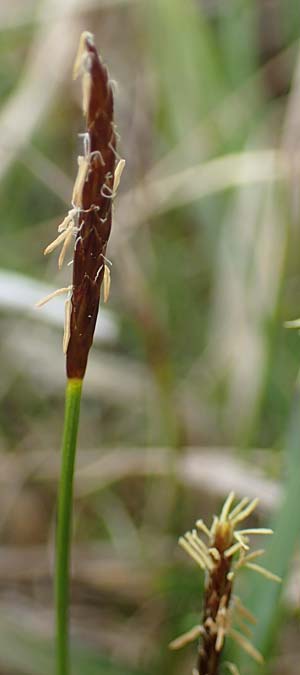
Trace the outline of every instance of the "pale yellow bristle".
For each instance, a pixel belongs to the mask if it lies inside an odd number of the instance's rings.
[[[84,59],[86,52],[87,52],[86,45],[88,39],[92,45],[94,42],[94,38],[93,34],[87,31],[83,31],[80,37],[78,49],[73,68],[73,79],[77,79],[77,78],[81,72]]]

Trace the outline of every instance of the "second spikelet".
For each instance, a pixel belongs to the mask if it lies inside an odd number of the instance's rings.
[[[193,671],[193,675],[217,675],[223,646],[226,636],[233,638],[253,659],[260,663],[264,662],[262,656],[248,639],[249,627],[243,622],[256,623],[255,618],[232,593],[235,576],[239,569],[243,567],[251,569],[271,580],[280,582],[280,578],[255,562],[254,561],[264,553],[262,549],[251,551],[249,543],[251,535],[272,535],[272,530],[265,528],[257,528],[239,529],[239,524],[252,514],[258,503],[257,499],[251,501],[247,498],[242,499],[233,509],[234,494],[230,493],[219,516],[215,516],[210,530],[201,519],[196,522],[196,528],[179,539],[179,543],[206,574],[202,623],[170,643],[171,649],[177,649],[200,637],[196,667]],[[234,615],[239,615],[240,630],[233,629]],[[234,664],[227,664],[230,671],[235,675],[239,672]],[[206,536],[206,543],[199,535]]]

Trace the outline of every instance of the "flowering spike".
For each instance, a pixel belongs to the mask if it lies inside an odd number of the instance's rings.
[[[236,574],[241,567],[249,568],[271,580],[279,582],[280,578],[252,561],[264,553],[262,549],[249,552],[249,534],[270,534],[271,530],[264,528],[254,528],[235,530],[235,525],[248,517],[254,510],[258,501],[244,498],[231,510],[234,494],[230,493],[223,506],[220,516],[214,516],[210,529],[199,519],[196,524],[198,530],[207,536],[209,540],[208,547],[202,540],[195,529],[180,538],[179,543],[206,573],[206,579],[203,608],[203,621],[201,626],[196,626],[170,644],[171,649],[177,649],[200,636],[197,665],[193,670],[193,675],[218,675],[221,654],[227,635],[233,639],[254,659],[259,663],[263,663],[263,657],[250,642],[251,630],[245,621],[255,625],[256,619],[242,604],[238,598],[232,596],[232,588]],[[227,664],[228,669],[235,674],[239,672],[233,664]],[[235,619],[240,630],[236,630],[233,626]]]
[[[71,299],[66,309],[64,344],[67,364],[67,377],[73,379],[82,379],[85,373],[89,350],[92,344],[98,312],[101,287],[104,282],[104,302],[108,299],[110,283],[110,273],[105,264],[107,243],[110,235],[112,218],[112,203],[118,188],[125,161],[119,157],[116,147],[117,134],[113,118],[113,93],[106,66],[102,62],[97,52],[92,34],[86,31],[81,36],[73,73],[74,77],[82,76],[83,97],[82,104],[87,129],[83,132],[83,155],[78,157],[78,169],[72,196],[72,207],[66,217],[59,226],[57,238],[47,246],[44,253],[48,254],[62,244],[58,262],[59,270],[62,267],[67,249],[75,236],[73,264],[73,278]]]
[[[78,226],[74,252],[72,305],[70,321],[70,337],[67,352],[67,377],[80,378],[84,376],[89,350],[92,342],[98,311],[100,292],[105,270],[103,263],[111,227],[112,200],[108,195],[113,189],[116,161],[115,153],[116,139],[113,121],[113,97],[106,67],[102,63],[95,48],[93,36],[86,32],[82,35],[73,75],[83,74],[83,107],[87,128],[85,134],[86,143],[85,154],[79,165],[77,178],[73,195],[73,204],[79,209]]]

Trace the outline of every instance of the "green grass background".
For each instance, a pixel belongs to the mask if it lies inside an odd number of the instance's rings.
[[[19,273],[18,297],[27,299],[21,276],[58,287],[66,285],[70,269],[57,273],[55,255],[45,260],[41,253],[69,208],[82,127],[79,83],[72,83],[71,68],[81,30],[90,29],[116,83],[116,118],[121,136],[120,151],[127,164],[116,206],[114,229],[109,255],[113,262],[111,296],[108,308],[119,337],[95,347],[87,376],[79,442],[80,466],[91,470],[87,478],[79,472],[74,515],[74,575],[72,588],[74,661],[73,672],[123,675],[180,674],[191,672],[196,650],[192,646],[175,655],[168,652],[168,641],[200,620],[202,577],[176,546],[177,537],[203,515],[209,522],[232,482],[238,496],[244,495],[246,481],[254,492],[257,473],[281,491],[267,507],[260,481],[256,493],[263,501],[256,520],[265,527],[271,522],[275,533],[267,552],[267,566],[283,578],[282,589],[250,573],[241,575],[240,594],[258,618],[253,640],[265,655],[265,665],[259,668],[230,644],[227,648],[243,674],[293,674],[298,672],[299,565],[297,558],[299,535],[300,418],[298,384],[300,345],[298,332],[285,330],[283,321],[300,317],[299,164],[299,9],[297,0],[226,0],[141,0],[70,2],[69,15],[53,2],[14,2],[0,6],[0,147],[1,271]],[[53,673],[52,552],[57,476],[56,460],[63,418],[64,364],[60,350],[61,332],[42,319],[7,307],[0,297],[1,358],[0,411],[0,470],[3,474],[0,508],[0,667],[2,673]],[[207,484],[186,480],[184,468],[192,445],[200,475],[202,462],[216,447],[224,462],[211,460],[212,472]],[[23,137],[37,101],[46,96],[52,65],[58,79],[47,107]],[[244,481],[229,470],[229,466],[244,466]],[[37,77],[37,98],[19,96],[33,87]],[[126,468],[126,453],[134,449],[134,459]],[[53,53],[59,48],[62,60],[58,65]],[[96,464],[105,453],[107,465]]]

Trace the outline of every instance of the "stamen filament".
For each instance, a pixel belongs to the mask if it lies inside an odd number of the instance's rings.
[[[196,625],[198,626],[195,626],[185,633],[177,638],[176,638],[169,643],[169,647],[171,650],[175,650],[179,649],[187,644],[192,642],[198,638],[203,630],[203,627],[200,625]]]
[[[68,229],[66,229],[58,235],[59,236],[44,249],[44,255],[48,255],[64,241],[68,233]]]
[[[243,547],[241,542],[238,542],[234,544],[224,552],[224,556],[227,558],[231,557],[232,556],[237,552],[241,550]]]
[[[52,299],[57,296],[62,295],[71,291],[73,287],[71,284],[70,286],[61,288],[54,291],[36,303],[35,308],[40,308],[41,307],[47,303]]]
[[[249,640],[238,631],[236,629],[230,628],[229,633],[230,636],[243,648],[245,652],[249,654],[257,663],[262,664],[264,663],[264,659],[262,655],[252,644]]]
[[[255,563],[246,563],[245,566],[246,567],[254,571],[255,571],[263,576],[268,579],[274,581],[278,583],[281,583],[281,578],[277,575],[271,572],[265,568]]]
[[[225,522],[227,518],[233,501],[235,497],[235,496],[234,492],[230,492],[224,504],[220,515],[219,520],[221,523]]]
[[[210,538],[211,533],[207,526],[205,524],[203,520],[201,519],[200,519],[196,521],[196,527],[204,533]]]
[[[234,526],[239,522],[246,519],[255,509],[259,502],[259,498],[254,498],[250,504],[235,517],[232,520]]]
[[[228,517],[230,519],[228,520],[233,520],[244,508],[249,502],[249,498],[248,497],[244,497],[236,506],[231,512]]]
[[[250,529],[236,530],[235,533],[243,536],[244,535],[256,534],[265,535],[271,535],[273,534],[273,530],[269,528],[248,528]]]
[[[184,537],[180,537],[178,544],[190,555],[200,567],[204,570],[206,569],[206,566],[202,558],[186,540]]]

